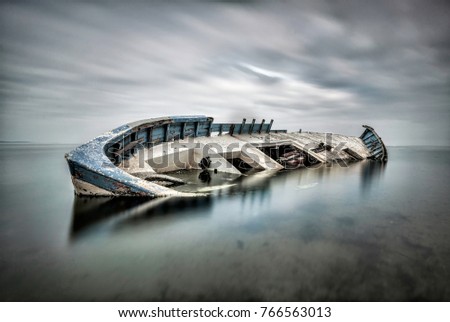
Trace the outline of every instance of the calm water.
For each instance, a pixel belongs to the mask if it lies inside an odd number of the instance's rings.
[[[74,197],[69,175],[63,156],[72,146],[50,145],[0,145],[1,174],[0,259],[0,301],[21,301],[163,300],[267,300],[271,301],[298,300],[370,300],[450,300],[450,255],[449,174],[450,148],[390,148],[390,161],[384,166],[369,162],[357,163],[348,168],[335,167],[280,173],[273,177],[249,176],[237,181],[230,181],[228,188],[222,192],[213,191],[211,196],[194,199],[164,199],[150,200],[135,198],[110,199],[104,198],[87,199]],[[213,178],[209,187],[226,178]],[[191,187],[200,183],[193,174]]]

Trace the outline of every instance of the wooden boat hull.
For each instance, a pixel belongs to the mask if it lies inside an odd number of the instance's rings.
[[[206,157],[211,158],[211,170],[233,173],[240,176],[242,170],[233,165],[233,160],[237,158],[245,164],[260,171],[276,171],[304,166],[315,166],[325,163],[358,161],[368,159],[387,161],[387,151],[381,139],[372,127],[366,126],[361,138],[334,134],[309,132],[289,133],[285,130],[272,130],[273,120],[268,123],[263,120],[259,123],[246,123],[245,119],[240,123],[214,123],[213,118],[205,116],[176,116],[150,119],[127,124],[105,133],[78,147],[65,155],[70,171],[76,195],[103,196],[148,196],[152,197],[175,196],[193,196],[197,194],[178,192],[162,183],[177,183],[177,179],[165,174],[171,171],[182,169],[200,169],[201,160]],[[281,152],[284,156],[276,157]]]

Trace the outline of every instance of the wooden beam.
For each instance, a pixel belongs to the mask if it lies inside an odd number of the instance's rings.
[[[209,121],[208,131],[207,132],[207,136],[210,137],[211,136],[212,126],[212,121]]]
[[[265,119],[263,119],[260,125],[260,127],[258,133],[261,134],[262,129],[265,122]]]
[[[230,125],[229,134],[232,136],[234,132],[235,124],[232,124]]]
[[[249,134],[252,134],[254,126],[256,119],[253,119],[251,125],[250,124]]]
[[[239,134],[242,134],[244,126],[245,126],[246,120],[245,118],[244,118],[241,124],[241,126],[239,130]]]
[[[167,142],[168,141],[169,133],[170,124],[169,123],[165,125],[164,140],[164,142]]]
[[[133,148],[137,145],[144,141],[144,138],[140,138],[140,139],[133,141],[124,146],[123,148],[116,151],[115,150],[115,154],[123,154],[121,153],[126,152]]]
[[[266,132],[267,133],[269,133],[273,124],[273,121],[275,120],[271,119],[270,123]]]
[[[185,134],[186,122],[183,122],[181,125],[180,138],[183,140],[185,138]]]
[[[148,127],[147,130],[147,142],[148,146],[150,144],[152,144],[152,139],[153,127]]]

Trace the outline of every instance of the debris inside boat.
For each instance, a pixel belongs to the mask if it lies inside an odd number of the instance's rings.
[[[175,196],[192,196],[232,186],[234,180],[242,176],[261,176],[270,175],[278,171],[312,167],[335,163],[342,165],[367,159],[383,162],[388,160],[387,150],[382,140],[371,126],[363,125],[365,130],[360,137],[336,134],[299,131],[289,133],[285,130],[272,130],[273,120],[266,124],[264,119],[258,124],[255,119],[248,123],[245,118],[239,123],[214,123],[212,117],[202,116],[173,116],[143,120],[126,124],[103,134],[65,154],[71,174],[75,194],[91,196],[148,196],[152,197]],[[200,189],[196,191],[184,191],[178,188],[190,182],[182,174],[194,170],[198,172],[198,179],[208,184],[217,174],[221,174],[222,184]]]

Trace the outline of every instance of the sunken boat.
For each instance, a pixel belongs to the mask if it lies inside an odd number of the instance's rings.
[[[288,131],[272,129],[273,120],[266,123],[264,119],[257,123],[255,119],[247,123],[245,118],[239,123],[214,123],[213,117],[201,116],[174,116],[148,119],[123,125],[103,134],[65,154],[69,167],[75,194],[82,196],[142,196],[153,197],[176,196],[193,196],[197,194],[183,192],[173,189],[173,186],[184,184],[183,180],[170,174],[182,170],[201,170],[207,177],[209,172],[225,172],[238,176],[250,169],[254,172],[273,172],[296,169],[302,167],[316,167],[323,164],[356,162],[368,159],[386,163],[388,157],[386,148],[382,140],[372,127],[365,125],[363,133],[359,136],[350,136],[337,134],[300,131],[288,133]]]

